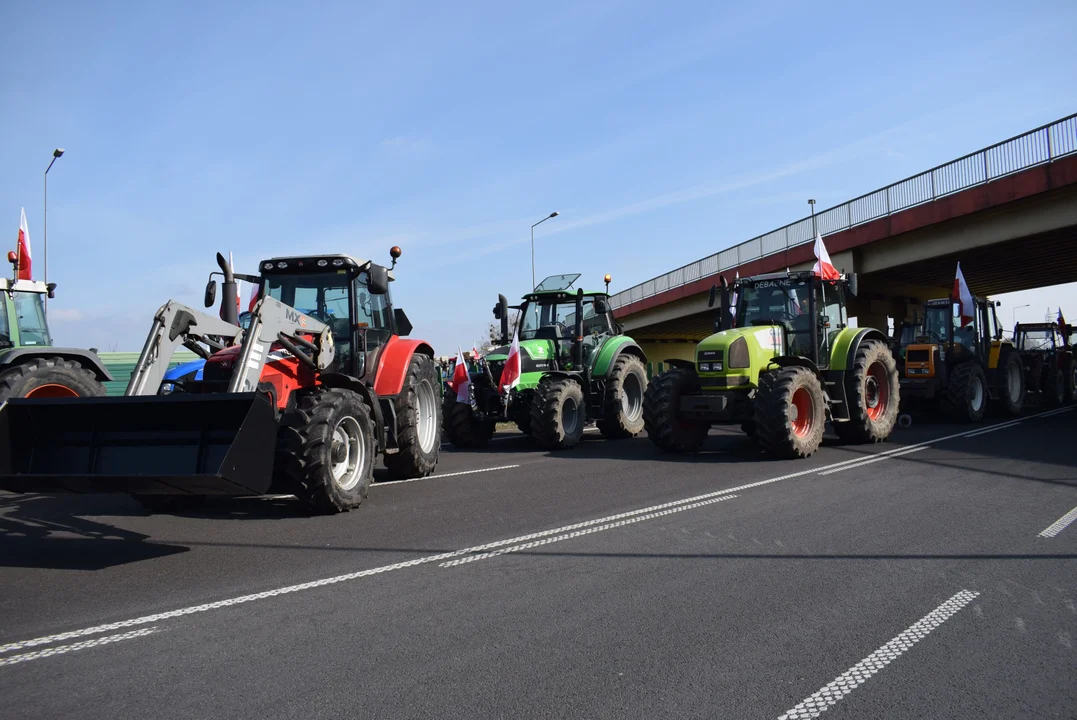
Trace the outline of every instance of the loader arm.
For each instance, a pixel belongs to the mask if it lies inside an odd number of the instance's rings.
[[[256,391],[265,364],[273,344],[279,343],[314,371],[321,371],[330,366],[334,358],[334,348],[332,335],[328,326],[267,295],[260,300],[254,309],[241,353],[232,375],[228,390],[232,393]],[[315,336],[313,343],[301,337],[304,333]]]

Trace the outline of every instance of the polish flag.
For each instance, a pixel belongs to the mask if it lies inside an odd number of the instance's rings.
[[[30,240],[27,222],[24,207],[21,211],[21,217],[17,243],[17,280],[31,280],[31,261]]]
[[[734,291],[731,300],[731,306],[729,310],[731,318],[733,319],[733,325],[735,328],[735,321],[737,309],[738,296],[737,283],[739,280],[739,268],[736,272],[734,284]]]
[[[452,378],[448,382],[449,386],[456,394],[457,402],[470,403],[468,388],[470,384],[470,380],[466,363],[463,356],[462,351],[458,348],[458,355]]]
[[[972,295],[968,287],[960,267],[960,262],[958,262],[957,269],[952,292],[951,301],[960,303],[961,323],[961,328],[972,322],[975,316],[975,307]]]
[[[518,336],[514,329],[513,339],[499,380],[499,392],[505,389],[510,389],[515,387],[519,382],[521,374],[521,360]]]
[[[1059,309],[1057,315],[1057,323],[1062,333],[1065,334],[1067,326],[1066,322],[1062,313],[1061,309]]]
[[[248,306],[248,311],[253,312],[255,306],[259,298],[259,286],[255,284],[252,288]]]
[[[812,269],[813,273],[820,275],[823,280],[836,280],[840,279],[840,274],[833,265],[820,235],[817,233],[814,246],[814,251],[817,261]]]

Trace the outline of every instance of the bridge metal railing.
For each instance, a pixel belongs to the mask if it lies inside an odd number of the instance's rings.
[[[1077,113],[1066,117],[822,211],[814,216],[815,228],[824,236],[935,200],[1077,152]],[[614,309],[770,255],[814,241],[813,218],[809,216],[646,281],[613,295],[610,303]]]

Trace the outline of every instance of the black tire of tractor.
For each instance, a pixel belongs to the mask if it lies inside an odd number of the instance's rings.
[[[1065,401],[1065,392],[1066,380],[1061,369],[1055,364],[1045,372],[1046,378],[1043,389],[1043,399],[1045,404],[1049,407],[1060,407]]]
[[[540,447],[547,450],[563,450],[573,448],[581,441],[586,418],[586,399],[580,384],[573,379],[562,377],[547,377],[542,379],[536,389],[531,409],[532,423],[532,436]],[[565,427],[566,409],[571,409],[567,417],[571,426]]]
[[[40,393],[45,386],[56,385],[67,389],[79,397],[97,397],[106,395],[105,386],[98,381],[94,372],[83,367],[78,362],[58,357],[38,357],[5,370],[0,376],[0,404],[12,397],[25,398],[37,389]]]
[[[944,412],[959,421],[977,423],[983,419],[987,402],[987,389],[985,372],[978,361],[966,361],[957,365],[952,372],[942,403]]]
[[[452,391],[446,393],[442,407],[443,427],[444,437],[456,448],[481,448],[486,446],[494,433],[496,424],[491,422],[480,422],[474,418],[471,404],[458,402]]]
[[[134,495],[135,499],[150,513],[173,513],[194,510],[204,505],[208,499],[205,495]]]
[[[846,371],[845,384],[846,395],[849,405],[850,420],[832,423],[835,432],[843,442],[851,444],[866,444],[883,442],[891,435],[898,419],[900,402],[900,382],[896,363],[890,350],[885,343],[875,340],[869,340],[862,343],[858,348],[851,367]]]
[[[702,392],[699,379],[694,369],[674,367],[649,381],[644,397],[643,415],[645,428],[652,443],[665,452],[677,453],[698,452],[710,430],[710,422],[688,418],[678,418],[677,413],[682,395],[694,395]]]
[[[1065,398],[1065,402],[1069,404],[1077,403],[1077,358],[1070,356],[1065,364],[1066,387]]]
[[[750,440],[756,441],[756,429],[754,419],[746,420],[741,423],[741,431],[745,433]]]
[[[441,405],[437,396],[438,380],[433,358],[416,352],[410,360],[402,389],[396,399],[397,431],[397,452],[383,455],[384,465],[393,477],[399,479],[412,479],[428,476],[438,464],[442,428]]]
[[[759,382],[754,404],[754,418],[757,442],[765,453],[778,459],[798,459],[810,457],[821,445],[826,423],[825,403],[822,385],[817,376],[809,369],[802,367],[787,367],[760,373]]]
[[[632,437],[644,430],[643,400],[647,386],[646,368],[637,356],[622,354],[616,359],[609,372],[605,386],[605,396],[603,402],[604,418],[595,423],[605,439],[616,439]],[[625,413],[625,404],[629,406]]]
[[[1025,374],[1025,369],[1018,353],[1012,347],[1004,347],[1001,352],[996,372],[1001,381],[998,391],[999,397],[993,404],[1001,414],[1009,416],[1016,416],[1020,414],[1024,406],[1026,393]],[[1013,382],[1017,383],[1017,390],[1010,386]]]
[[[359,506],[368,493],[376,459],[374,437],[375,429],[370,409],[359,394],[342,388],[304,394],[291,412],[283,417],[278,449],[278,462],[282,465],[280,471],[288,489],[318,514],[332,514],[347,511]],[[333,477],[334,452],[341,447],[334,444],[335,436],[345,422],[351,427],[343,428],[344,434],[355,433],[349,440],[348,454],[357,453],[355,473],[348,483],[340,484]]]

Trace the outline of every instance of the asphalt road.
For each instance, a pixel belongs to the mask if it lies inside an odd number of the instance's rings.
[[[149,516],[123,496],[71,497],[0,496],[0,718],[211,718],[655,717],[823,718],[1077,718],[1077,533],[1077,486],[1077,407],[1051,415],[974,426],[915,424],[879,447],[843,446],[832,440],[809,461],[785,462],[762,460],[740,433],[714,430],[703,453],[686,457],[662,455],[643,437],[613,443],[594,439],[567,453],[533,451],[523,437],[507,435],[482,452],[444,450],[435,477],[407,483],[376,483],[362,508],[344,515],[310,518],[289,498],[222,501],[194,514]]]

